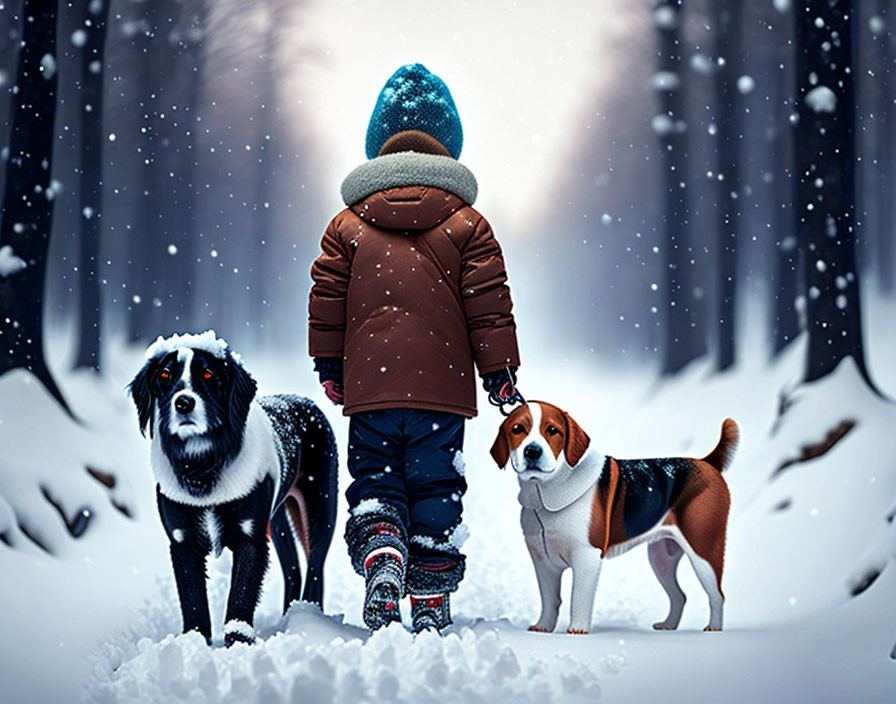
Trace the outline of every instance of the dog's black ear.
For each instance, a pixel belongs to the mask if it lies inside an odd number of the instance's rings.
[[[231,370],[231,381],[227,412],[228,424],[232,432],[241,435],[248,413],[251,402],[256,394],[257,384],[253,377],[248,373],[240,362],[234,359],[230,352],[228,352],[228,364]]]
[[[141,434],[145,435],[147,427],[151,438],[153,433],[153,408],[155,400],[152,391],[154,378],[159,366],[160,359],[156,356],[147,361],[130,383],[128,388],[138,413],[138,422]]]
[[[564,412],[564,416],[567,428],[566,443],[564,452],[567,463],[572,467],[576,466],[587,449],[590,443],[590,438],[582,428],[568,413]]]
[[[508,462],[510,454],[509,442],[505,427],[506,421],[499,429],[498,434],[490,450],[491,455],[499,468],[503,470],[506,466]]]

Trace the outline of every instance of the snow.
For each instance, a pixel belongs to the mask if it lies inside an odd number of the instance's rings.
[[[665,114],[658,114],[652,119],[651,124],[653,131],[659,136],[667,136],[675,132],[680,132],[684,131],[684,121],[673,121],[669,115]]]
[[[741,94],[746,95],[752,92],[755,88],[755,81],[751,75],[741,75],[737,81],[737,89]]]
[[[381,511],[382,505],[380,501],[374,498],[368,498],[360,501],[351,511],[353,516],[360,516]],[[388,466],[385,471],[389,471]]]
[[[715,69],[715,64],[709,56],[700,52],[696,52],[690,59],[690,65],[693,70],[702,75],[710,75]]]
[[[653,18],[655,26],[659,29],[668,31],[676,28],[678,23],[678,14],[672,7],[666,6],[659,6],[653,10]]]
[[[5,245],[0,248],[0,277],[4,278],[16,273],[26,268],[27,266],[26,262],[16,255],[11,245]]]
[[[72,44],[76,47],[82,47],[86,44],[87,38],[87,34],[85,30],[81,29],[74,30],[71,35],[71,40]]]
[[[4,604],[0,642],[5,701],[71,701],[75,691],[94,702],[444,701],[633,702],[754,701],[890,701],[896,678],[890,654],[896,644],[896,527],[896,455],[888,439],[896,422],[895,406],[872,394],[849,360],[820,382],[799,386],[806,345],[801,339],[770,366],[761,355],[746,353],[739,368],[713,375],[708,363],[696,361],[675,378],[658,383],[652,375],[569,355],[559,366],[553,349],[531,347],[520,380],[523,393],[562,405],[588,430],[597,450],[623,457],[704,454],[716,443],[720,419],[734,416],[742,430],[742,444],[726,476],[733,497],[726,561],[726,632],[703,634],[708,607],[690,565],[682,564],[678,577],[689,598],[680,631],[659,633],[649,627],[668,607],[641,548],[604,564],[591,636],[566,636],[565,609],[555,635],[527,632],[538,613],[537,585],[519,526],[516,479],[496,468],[488,453],[501,417],[481,400],[482,415],[467,425],[465,512],[467,575],[451,602],[457,621],[442,637],[428,632],[414,637],[398,624],[372,635],[360,626],[364,582],[352,571],[341,537],[347,512],[341,495],[338,526],[326,567],[325,612],[297,603],[281,617],[282,581],[276,565],[270,567],[254,627],[260,640],[253,646],[222,647],[223,631],[215,630],[211,649],[198,634],[181,635],[178,604],[143,441],[122,387],[141,363],[142,350],[111,351],[112,383],[85,376],[62,375],[63,388],[87,426],[70,421],[26,373],[0,377],[0,437],[5,457],[0,469],[0,533],[13,538],[12,548],[0,542],[0,573],[17,575],[1,586]],[[62,524],[35,487],[44,481],[71,500],[66,512],[88,504],[97,516],[81,540],[60,529],[54,558],[42,553],[15,527],[36,492],[34,524]],[[296,362],[292,354],[252,363],[261,393],[294,390],[311,395],[328,412],[343,450],[348,426],[308,378],[283,388]],[[896,390],[896,372],[889,363],[896,338],[885,325],[895,312],[891,303],[872,306],[871,368],[886,391]],[[229,587],[231,560],[227,550],[208,566],[212,623],[219,629]],[[857,423],[831,451],[817,458],[775,470],[846,418]],[[111,508],[108,491],[83,472],[83,464],[98,462],[121,478],[112,497],[129,505],[134,520]],[[781,393],[788,395],[788,410],[779,419]],[[350,480],[343,466],[339,490]]]
[[[836,94],[829,87],[822,85],[817,85],[806,94],[804,99],[808,106],[816,113],[832,113],[836,110],[837,100]]]
[[[462,548],[463,546],[469,538],[470,533],[467,524],[461,523],[454,528],[448,537],[449,544],[458,549]]]
[[[313,702],[352,701],[418,702],[431,701],[445,702],[492,701],[503,697],[515,702],[591,702],[600,696],[601,687],[592,669],[570,657],[552,656],[543,663],[526,663],[499,631],[462,626],[442,638],[432,632],[413,637],[398,623],[371,635],[361,629],[324,616],[308,605],[296,604],[288,612],[281,630],[262,634],[264,641],[253,647],[239,645],[227,650],[210,650],[199,634],[168,636],[159,643],[142,640],[135,656],[120,667],[114,679],[103,683],[92,693],[96,702],[160,702],[231,701],[271,703],[293,701]],[[595,663],[595,669],[612,668],[614,663]]]
[[[452,459],[452,466],[457,473],[461,476],[465,476],[466,471],[466,467],[462,450],[457,450],[454,455]]]
[[[253,626],[246,622],[238,619],[231,619],[224,624],[224,633],[233,633],[242,635],[248,638],[255,638],[256,632]]]
[[[192,333],[176,334],[166,338],[159,336],[154,343],[147,348],[145,358],[150,359],[164,356],[176,350],[190,348],[204,351],[219,359],[225,359],[228,345],[225,340],[218,338],[214,330],[210,329],[196,335]]]
[[[652,86],[655,90],[662,91],[674,91],[680,86],[680,79],[678,74],[672,71],[659,71],[652,76]]]
[[[47,52],[41,59],[40,63],[41,67],[42,75],[45,80],[49,80],[56,75],[57,68],[57,64],[53,55]]]

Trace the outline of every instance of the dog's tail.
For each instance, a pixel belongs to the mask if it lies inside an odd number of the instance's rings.
[[[308,566],[308,574],[302,599],[322,606],[323,594],[323,567],[333,535],[336,521],[338,490],[337,484],[338,466],[337,443],[331,426],[325,415],[317,405],[306,399],[300,471],[294,487],[302,493],[307,519],[306,545]]]
[[[722,472],[730,465],[737,447],[739,440],[739,430],[735,421],[728,417],[722,424],[721,436],[717,446],[702,460]]]

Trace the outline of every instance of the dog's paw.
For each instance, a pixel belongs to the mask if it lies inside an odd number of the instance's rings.
[[[255,630],[252,625],[240,620],[232,619],[225,624],[225,635],[224,639],[225,645],[228,648],[237,643],[241,643],[251,645],[255,643]]]
[[[585,635],[589,634],[589,630],[568,628],[567,631],[568,634],[581,635]]]
[[[653,624],[653,630],[675,630],[675,627],[667,626],[665,622],[657,622]]]
[[[238,643],[249,645],[253,645],[255,642],[255,637],[248,637],[239,633],[226,633],[224,639],[225,646],[228,648]]]
[[[703,629],[705,633],[706,632],[721,632],[722,628],[713,628],[709,626],[707,626]]]
[[[549,633],[552,631],[549,629],[536,624],[528,627],[528,631],[533,632],[545,633]]]

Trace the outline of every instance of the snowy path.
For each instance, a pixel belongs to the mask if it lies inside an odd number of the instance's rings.
[[[73,687],[96,702],[360,702],[371,701],[512,702],[667,701],[888,701],[896,686],[896,662],[888,657],[895,642],[896,532],[885,519],[896,498],[896,461],[891,444],[876,441],[896,425],[896,412],[854,386],[848,370],[795,405],[796,426],[821,433],[846,412],[859,416],[858,428],[828,455],[768,480],[769,471],[801,441],[784,431],[769,439],[779,392],[795,375],[801,352],[796,349],[775,368],[747,369],[707,381],[706,369],[694,368],[659,389],[626,374],[600,374],[573,360],[549,376],[527,375],[527,393],[568,407],[600,445],[620,457],[705,453],[716,441],[721,419],[730,414],[742,425],[743,443],[728,477],[734,499],[726,561],[726,630],[720,634],[703,634],[709,608],[690,567],[684,562],[679,577],[689,598],[680,632],[654,633],[649,624],[666,613],[665,597],[650,570],[643,547],[607,563],[601,576],[592,635],[566,636],[569,579],[564,580],[564,605],[556,635],[526,632],[538,609],[537,587],[518,523],[515,479],[495,469],[487,454],[499,418],[490,408],[469,426],[466,457],[470,490],[465,500],[465,518],[470,528],[468,574],[453,603],[457,623],[446,636],[412,636],[398,626],[370,635],[360,627],[361,581],[350,571],[339,526],[327,566],[326,615],[299,604],[281,619],[279,569],[270,569],[257,621],[263,639],[253,647],[221,648],[219,632],[212,650],[196,635],[177,635],[180,619],[163,536],[154,512],[151,483],[139,443],[127,455],[135,465],[136,522],[115,516],[115,528],[74,543],[64,561],[0,549],[4,573],[23,577],[3,585],[4,601],[18,605],[2,616],[6,633],[0,639],[5,695],[15,702],[74,700]],[[227,553],[210,565],[213,624],[220,629],[229,571]],[[851,599],[848,586],[856,575],[886,566],[881,575],[863,594]],[[253,366],[265,392],[275,379],[290,379],[291,372],[262,364]],[[585,385],[615,403],[590,403],[573,392]],[[346,422],[332,414],[339,439],[345,438]],[[133,432],[131,417],[121,417],[122,432]]]

